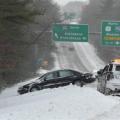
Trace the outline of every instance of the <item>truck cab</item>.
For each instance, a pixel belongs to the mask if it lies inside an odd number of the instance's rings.
[[[97,85],[97,90],[102,93],[108,95],[108,94],[119,93],[120,91],[120,59],[116,59],[114,60],[113,60],[102,69],[99,71],[98,70],[97,82],[98,80]]]

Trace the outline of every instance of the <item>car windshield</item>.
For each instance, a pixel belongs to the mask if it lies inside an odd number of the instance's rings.
[[[119,71],[120,73],[120,65],[117,65],[116,67],[116,71]]]
[[[46,75],[47,74],[43,74],[41,75],[40,76],[40,77],[34,81],[39,82],[44,81],[44,79]]]

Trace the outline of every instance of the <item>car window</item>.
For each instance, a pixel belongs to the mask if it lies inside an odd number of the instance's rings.
[[[45,79],[48,80],[54,79],[57,78],[57,72],[52,72],[54,73],[50,73],[46,75]]]
[[[59,77],[63,77],[72,76],[73,74],[73,72],[71,71],[59,71]]]
[[[120,71],[120,65],[117,65],[115,70],[118,71]]]

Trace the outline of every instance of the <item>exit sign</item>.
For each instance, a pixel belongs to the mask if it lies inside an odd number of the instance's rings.
[[[103,45],[119,46],[120,46],[120,21],[103,21],[102,24],[102,41]]]
[[[88,25],[76,24],[54,24],[53,27],[52,33],[53,32],[52,36],[53,40],[57,41],[61,41],[76,42],[88,42]]]

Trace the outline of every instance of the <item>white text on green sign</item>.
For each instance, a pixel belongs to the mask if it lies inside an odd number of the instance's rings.
[[[102,24],[102,43],[105,45],[109,45],[120,46],[120,22],[119,21],[115,22],[117,21],[104,21]]]
[[[88,25],[82,25],[78,24],[80,25],[72,24],[54,24],[53,27],[53,39],[56,41],[62,41],[77,42],[88,42]]]

